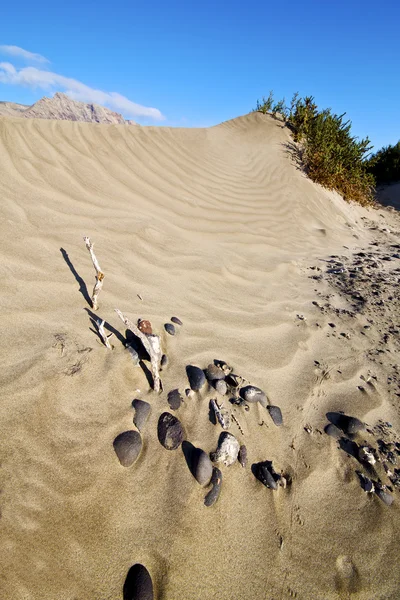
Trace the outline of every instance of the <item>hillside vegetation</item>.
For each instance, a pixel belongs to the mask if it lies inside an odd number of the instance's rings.
[[[301,98],[295,93],[289,106],[286,106],[284,99],[275,102],[272,91],[268,98],[263,98],[262,102],[257,101],[256,111],[264,113],[271,113],[278,118],[282,118],[287,125],[291,129],[294,141],[299,143],[301,162],[308,176],[314,181],[330,189],[337,190],[346,200],[354,200],[365,206],[373,202],[375,181],[374,176],[368,169],[367,159],[372,147],[368,138],[360,140],[351,134],[351,122],[344,120],[345,113],[339,116],[328,109],[319,109],[312,96]]]
[[[371,157],[367,162],[367,171],[373,175],[378,185],[388,184],[398,182],[400,181],[400,140],[393,146],[391,145],[384,147]]]

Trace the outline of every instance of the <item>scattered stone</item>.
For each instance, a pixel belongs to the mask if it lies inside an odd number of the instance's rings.
[[[394,500],[394,497],[387,491],[387,487],[384,485],[379,483],[375,485],[375,492],[378,497],[388,506],[391,506]]]
[[[213,382],[214,387],[217,392],[221,395],[226,395],[227,391],[227,386],[226,382],[222,379],[218,379]]]
[[[365,430],[365,424],[355,417],[351,417],[346,415],[339,415],[338,419],[336,424],[344,433],[352,435],[360,431]]]
[[[138,319],[138,329],[143,333],[147,335],[153,333],[152,328],[150,321],[146,320]]]
[[[239,451],[238,456],[238,460],[242,467],[245,468],[247,465],[247,449],[245,445],[241,445]]]
[[[360,481],[360,484],[362,488],[365,492],[371,493],[375,491],[375,488],[373,483],[372,480],[367,477],[362,473],[358,471],[356,471]]]
[[[218,380],[222,380],[225,378],[225,374],[223,370],[219,367],[214,364],[209,364],[206,370],[205,369],[205,374],[207,378],[208,381]]]
[[[184,432],[180,421],[175,416],[165,411],[160,417],[158,423],[158,438],[161,444],[168,450],[174,450],[178,448],[184,439]]]
[[[180,408],[183,399],[179,391],[179,389],[174,389],[168,393],[168,397],[167,397],[169,405],[172,410],[176,410]]]
[[[230,386],[234,388],[238,388],[243,382],[243,378],[240,376],[232,373],[228,375],[227,375],[225,379],[226,383]]]
[[[267,406],[267,399],[265,393],[260,389],[254,386],[248,385],[240,390],[240,396],[247,402],[253,403],[254,402],[260,402],[261,405],[265,407]]]
[[[177,317],[171,317],[171,321],[176,324],[180,326],[184,325],[183,324],[181,320]]]
[[[225,362],[226,361],[221,361],[215,360],[214,363],[215,365],[224,371],[225,375],[226,376],[230,374],[233,370],[234,369]]]
[[[230,427],[230,413],[224,408],[222,402],[220,406],[214,398],[210,402],[216,417],[222,428],[226,430]]]
[[[281,426],[283,423],[283,419],[282,415],[281,410],[278,406],[271,405],[267,405],[267,409],[273,421],[276,426]]]
[[[139,366],[140,360],[139,356],[137,352],[132,346],[131,344],[127,344],[126,348],[130,355],[134,363],[134,366]]]
[[[201,389],[206,382],[206,378],[203,371],[199,367],[191,365],[186,366],[186,371],[190,386],[192,390],[197,391]]]
[[[185,393],[188,398],[192,398],[195,394],[194,395],[194,391],[189,388],[186,388],[185,391]]]
[[[172,336],[174,336],[176,331],[174,325],[170,323],[165,323],[167,324],[164,324],[165,331]]]
[[[262,461],[264,462],[257,463],[253,465],[253,472],[256,478],[268,488],[275,490],[277,489],[279,480],[280,480],[281,476],[276,473],[272,465],[272,461]]]
[[[154,594],[152,580],[148,570],[142,565],[138,563],[131,567],[126,578],[123,589],[123,596],[124,600],[154,600]]]
[[[204,504],[208,507],[212,506],[219,498],[222,482],[222,474],[220,470],[216,467],[214,467],[212,473],[210,484],[212,488],[205,497]]]
[[[114,439],[113,446],[117,456],[122,466],[129,467],[137,460],[142,448],[142,439],[138,431],[130,430],[120,434]]]
[[[134,399],[132,402],[132,407],[134,408],[135,412],[133,419],[133,422],[139,431],[143,431],[142,430],[147,420],[151,410],[151,405],[147,402],[143,401],[139,399]]]
[[[331,423],[325,427],[324,430],[326,434],[330,436],[338,439],[342,437],[342,431],[337,427],[333,424]]]
[[[231,433],[224,432],[220,436],[217,450],[213,453],[209,454],[212,461],[218,463],[222,463],[226,466],[230,466],[237,460],[240,447],[239,443],[235,437]]]
[[[200,485],[204,486],[209,484],[213,473],[213,465],[208,455],[201,449],[197,448],[194,454],[193,459],[193,473],[196,479]]]
[[[163,354],[161,358],[160,364],[163,368],[167,366],[168,364],[168,359],[167,355]]]

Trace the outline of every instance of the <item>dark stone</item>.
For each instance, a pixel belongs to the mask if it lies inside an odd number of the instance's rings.
[[[241,445],[239,451],[238,456],[238,460],[242,467],[245,468],[247,465],[247,449],[245,445]]]
[[[170,323],[166,323],[164,326],[166,332],[171,335],[174,336],[175,334],[175,329],[174,325]]]
[[[276,490],[278,486],[277,483],[280,479],[280,475],[275,472],[272,465],[272,461],[263,461],[263,462],[252,464],[252,471],[256,478],[268,488]]]
[[[180,406],[183,400],[183,399],[178,389],[174,389],[168,393],[168,402],[172,410],[178,410]]]
[[[123,600],[154,600],[154,594],[152,580],[148,571],[142,564],[135,564],[130,569],[127,575],[123,588]]]
[[[328,412],[326,415],[329,421],[345,433],[351,435],[356,434],[357,432],[365,430],[365,424],[357,418],[355,417],[348,416],[344,414],[335,412]]]
[[[210,483],[212,485],[212,489],[206,494],[204,502],[205,506],[209,507],[213,505],[217,501],[219,497],[222,483],[222,474],[220,470],[214,466]]]
[[[211,461],[207,453],[200,449],[196,449],[197,451],[194,458],[194,475],[199,484],[203,486],[208,485],[210,481],[213,471],[213,466]]]
[[[209,364],[206,370],[205,369],[205,374],[207,378],[208,381],[218,380],[222,380],[225,378],[225,374],[223,370],[214,364]]]
[[[122,466],[129,467],[134,464],[138,457],[142,448],[142,440],[140,435],[137,431],[129,430],[120,434],[114,439],[113,446],[117,456]]]
[[[342,435],[342,431],[337,427],[333,424],[331,423],[325,427],[324,430],[326,434],[332,437],[339,439]]]
[[[282,415],[281,410],[278,406],[271,405],[267,405],[267,409],[273,421],[276,426],[281,426],[283,423],[283,419]]]
[[[161,358],[160,365],[162,367],[166,367],[168,364],[168,359],[167,355],[163,354]]]
[[[249,385],[245,387],[240,390],[240,396],[247,402],[259,402],[263,406],[267,406],[267,399],[265,393],[260,389],[254,386]]]
[[[184,439],[184,432],[180,421],[175,416],[165,411],[160,417],[158,423],[158,438],[162,446],[168,450],[173,450],[177,449]]]
[[[357,474],[359,478],[362,489],[366,492],[370,492],[374,491],[374,486],[372,481],[362,473],[358,471],[356,471]]]
[[[376,494],[387,506],[391,506],[394,500],[394,497],[385,489],[381,486],[377,485],[375,489]]]
[[[215,380],[213,383],[215,389],[219,394],[224,395],[227,393],[227,386],[226,382],[222,379],[218,379],[220,380]]]
[[[176,324],[180,326],[184,325],[183,324],[181,320],[177,317],[171,317],[171,321]]]
[[[199,367],[191,365],[186,366],[186,371],[190,386],[192,390],[197,391],[201,389],[206,382],[206,378],[203,371]]]
[[[150,321],[146,320],[138,319],[138,328],[142,333],[147,334],[152,334],[152,326]]]
[[[151,405],[148,403],[139,399],[134,399],[132,402],[132,407],[134,408],[135,412],[133,419],[134,424],[135,424],[139,431],[141,431],[150,413],[151,409]]]
[[[235,388],[239,387],[243,380],[242,377],[239,376],[235,374],[231,373],[232,374],[227,375],[225,379],[226,383],[230,386],[234,388]]]

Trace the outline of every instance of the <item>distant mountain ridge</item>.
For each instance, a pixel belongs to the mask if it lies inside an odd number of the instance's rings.
[[[70,98],[64,93],[56,92],[52,98],[44,97],[31,106],[28,106],[11,102],[0,102],[0,116],[6,116],[28,118],[35,118],[86,122],[108,124],[137,125],[133,120],[125,120],[122,115],[98,104],[92,103],[86,103],[74,100]]]

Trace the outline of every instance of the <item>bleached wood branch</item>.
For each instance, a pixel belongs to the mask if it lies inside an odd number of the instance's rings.
[[[139,338],[150,357],[153,380],[153,390],[158,393],[160,390],[160,383],[159,368],[161,357],[161,349],[159,337],[153,334],[145,334],[140,331],[137,326],[132,323],[128,318],[124,316],[122,312],[115,308],[115,311],[127,327]]]
[[[105,331],[104,326],[105,321],[97,318],[96,322],[96,326],[97,324],[99,334],[103,342],[108,349],[112,349],[112,347],[110,343],[108,338],[112,335],[108,336]]]
[[[104,274],[101,269],[93,249],[94,245],[91,241],[89,237],[85,236],[83,239],[90,254],[92,259],[93,265],[95,269],[96,273],[96,282],[93,291],[91,300],[93,310],[98,310],[98,296],[103,286]]]

